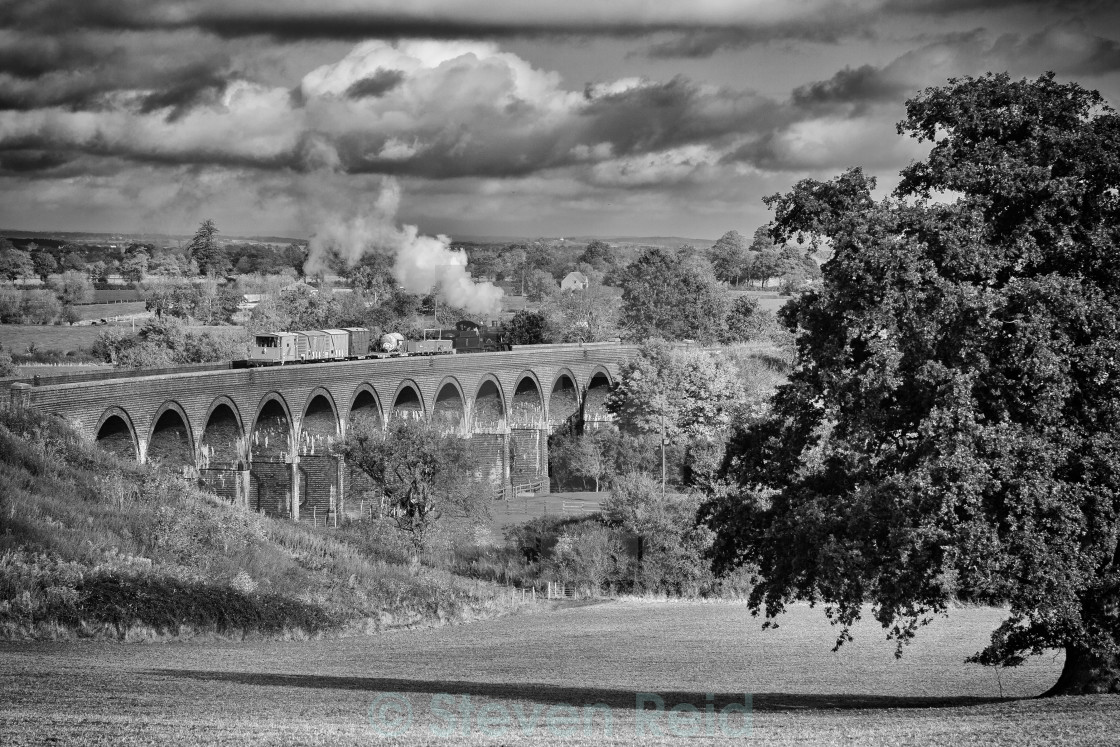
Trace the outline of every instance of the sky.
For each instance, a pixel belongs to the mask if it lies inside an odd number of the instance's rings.
[[[1109,0],[576,0],[409,0],[0,0],[0,228],[51,231],[190,233],[208,217],[227,235],[313,236],[372,218],[448,236],[677,236],[713,239],[734,228],[748,235],[770,218],[761,197],[786,190],[803,177],[823,179],[856,165],[875,175],[884,194],[895,185],[898,171],[929,148],[895,133],[908,97],[948,79],[994,71],[1032,79],[1047,71],[1099,91],[1113,106],[1120,106],[1120,4]]]

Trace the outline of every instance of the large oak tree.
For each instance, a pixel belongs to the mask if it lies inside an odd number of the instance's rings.
[[[829,241],[834,252],[820,287],[785,306],[784,319],[798,334],[798,360],[789,382],[777,393],[771,418],[741,430],[728,451],[727,472],[739,489],[707,506],[709,521],[718,529],[717,560],[724,565],[757,562],[762,577],[750,603],[774,617],[794,598],[818,601],[841,627],[840,643],[868,600],[875,616],[901,645],[956,598],[1009,605],[1010,614],[973,661],[1010,666],[1046,649],[1065,649],[1065,666],[1053,694],[1120,690],[1120,226],[1120,119],[1097,94],[1047,75],[1030,82],[991,74],[929,89],[909,101],[899,132],[933,144],[928,157],[907,167],[893,196],[875,202],[872,182],[857,168],[827,182],[803,180],[787,194],[769,198],[777,241],[799,234]]]

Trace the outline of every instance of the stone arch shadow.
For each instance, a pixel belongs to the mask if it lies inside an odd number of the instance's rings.
[[[385,421],[385,413],[381,398],[376,389],[370,382],[364,381],[356,387],[351,395],[346,421],[342,424],[346,430],[355,422],[355,417],[362,418],[375,416],[379,426],[383,428]]]
[[[146,462],[156,461],[169,468],[190,473],[195,470],[197,461],[197,451],[194,433],[188,414],[178,401],[170,399],[161,404],[152,419],[147,441]]]
[[[271,516],[287,518],[293,516],[293,457],[298,447],[295,442],[298,436],[293,433],[294,423],[291,408],[282,393],[274,390],[262,395],[256,407],[252,426],[248,435],[249,471],[248,503],[250,509],[262,512]]]
[[[140,441],[132,419],[126,410],[117,406],[111,406],[102,413],[93,431],[95,442],[107,451],[122,459],[130,459],[137,462],[141,461]]]
[[[341,501],[342,478],[339,467],[339,459],[330,451],[334,440],[342,436],[342,423],[336,402],[330,391],[323,387],[316,387],[307,395],[300,419],[300,429],[298,441],[298,516],[300,520],[325,525],[330,522],[333,514],[338,511]]]
[[[457,378],[451,374],[442,379],[436,389],[435,399],[432,406],[431,420],[438,425],[444,425],[450,429],[459,430],[467,423],[467,400],[463,387]]]
[[[429,409],[424,400],[422,389],[414,379],[406,378],[400,381],[393,395],[389,412],[389,418],[400,417],[427,418]]]
[[[548,396],[536,372],[530,369],[525,369],[517,375],[509,408],[509,448],[508,459],[509,481],[514,486],[532,485],[542,481],[547,485],[548,465]]]

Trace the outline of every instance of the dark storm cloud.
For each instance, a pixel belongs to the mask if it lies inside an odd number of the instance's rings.
[[[225,38],[262,35],[285,41],[320,39],[358,41],[369,38],[384,38],[391,39],[417,37],[445,40],[467,38],[489,38],[493,39],[535,37],[592,36],[638,36],[653,31],[674,29],[674,25],[660,24],[639,27],[628,23],[599,24],[574,21],[563,23],[529,24],[512,19],[508,22],[478,21],[407,17],[394,13],[359,12],[334,14],[327,16],[316,13],[296,13],[272,16],[254,14],[241,15],[234,13],[200,17],[193,25]]]
[[[108,89],[104,87],[75,86],[64,83],[43,85],[37,81],[5,80],[0,78],[0,111],[29,111],[46,107],[62,107],[75,110],[96,109],[103,93]]]
[[[237,4],[212,0],[0,0],[0,27],[50,36],[85,31],[197,31],[227,39],[264,36],[280,41],[426,38],[445,40],[465,38],[644,37],[658,33],[662,38],[647,46],[645,53],[653,57],[707,57],[720,50],[784,41],[831,43],[873,36],[876,23],[923,15],[943,20],[955,16],[1019,8],[1058,19],[1110,9],[1106,0],[813,0],[782,4],[728,0],[688,10],[686,5],[617,0],[605,4],[591,0],[539,5],[497,0],[478,8],[447,0],[430,2],[413,11],[394,3],[372,1],[360,6],[340,0],[319,0],[313,4],[295,2],[246,0]],[[50,52],[34,51],[22,60],[12,58],[13,70],[30,72],[59,69]]]
[[[174,116],[179,116],[192,106],[205,100],[207,91],[217,91],[231,76],[230,57],[217,40],[201,38],[196,32],[171,34],[161,32],[143,33],[116,32],[64,33],[56,36],[8,32],[8,37],[0,43],[0,110],[31,110],[47,107],[62,107],[74,110],[100,110],[112,104],[107,100],[116,92],[139,92],[144,98],[140,105],[145,110],[172,106]]]
[[[170,108],[169,118],[177,119],[195,107],[204,104],[214,104],[230,80],[227,73],[209,64],[189,63],[180,68],[159,69],[121,60],[75,72],[58,72],[41,75],[33,79],[0,76],[0,110],[28,111],[42,108],[61,107],[72,110],[100,111],[113,106],[109,95],[119,91],[139,90],[146,91],[138,99],[138,110],[144,113]]]
[[[186,75],[177,83],[145,95],[140,100],[138,109],[142,114],[168,109],[167,118],[168,122],[174,122],[198,106],[207,105],[216,105],[229,84],[230,80],[206,68],[199,68],[194,75]]]
[[[754,45],[793,41],[834,44],[856,39],[872,41],[877,37],[876,23],[889,18],[904,19],[908,16],[927,16],[942,20],[977,12],[1020,9],[1024,11],[1048,12],[1056,19],[1115,8],[1115,0],[886,0],[881,7],[871,6],[863,9],[838,3],[802,17],[775,24],[744,25],[735,27],[678,29],[667,39],[650,44],[643,53],[652,58],[707,58],[723,50],[747,48]]]
[[[51,37],[23,36],[0,43],[0,71],[16,78],[33,79],[54,71],[66,69],[74,69],[97,63],[102,52],[79,35],[65,34]]]
[[[994,61],[1005,61],[1008,68],[1031,69],[1040,61],[1046,61],[1049,70],[1070,75],[1095,75],[1120,70],[1120,44],[1115,40],[1091,34],[1079,23],[1055,25],[1039,32],[1025,36],[1003,35],[996,40],[987,55]]]
[[[975,74],[985,71],[1009,71],[1014,75],[1031,77],[1050,69],[1062,75],[1078,76],[1104,74],[1120,70],[1120,42],[1087,33],[1079,24],[1059,24],[1029,35],[1005,34],[994,38],[984,29],[949,35],[906,53],[882,68],[870,65],[843,69],[828,79],[799,86],[791,92],[791,104],[815,112],[844,110],[857,115],[876,105],[900,103],[927,87],[943,82],[947,77]]]
[[[167,11],[175,6],[161,0],[0,0],[0,28],[10,28],[37,33],[53,34],[95,30],[107,30],[114,31],[156,29],[166,25],[170,21]]]
[[[975,11],[986,11],[1017,8],[1055,11],[1065,14],[1083,12],[1090,12],[1109,8],[1114,4],[1113,0],[887,0],[884,4],[883,10],[887,12],[924,13],[941,15]]]
[[[767,111],[771,103],[752,93],[725,89],[707,89],[683,76],[678,76],[669,81],[639,86],[615,93],[595,95],[590,87],[586,94],[590,99],[583,112],[588,122],[585,138],[588,142],[610,142],[618,154],[652,151],[689,143],[708,142],[741,132],[746,128],[763,127],[770,118]]]
[[[795,88],[791,95],[792,102],[795,106],[808,108],[827,107],[846,104],[865,105],[899,100],[912,88],[906,83],[891,79],[882,69],[867,64],[856,68],[845,68],[826,81],[818,81]]]
[[[535,20],[530,9],[487,20],[453,4],[433,12],[406,13],[398,7],[369,7],[358,11],[349,6],[338,8],[263,4],[246,7],[204,2],[170,2],[158,0],[8,0],[0,3],[0,26],[47,32],[78,29],[147,30],[197,28],[226,38],[265,35],[282,40],[328,39],[355,41],[368,38],[421,37],[439,39],[580,35],[633,36],[654,31],[693,28],[719,29],[719,24],[701,21],[642,19],[624,13],[612,18],[589,18],[579,13],[549,13]]]
[[[347,88],[346,96],[352,99],[358,99],[371,97],[376,98],[382,96],[396,87],[404,80],[404,71],[396,70],[388,70],[379,68],[374,74],[356,81]]]
[[[26,173],[51,171],[73,160],[73,156],[56,151],[36,149],[19,149],[0,152],[0,173],[17,175]]]
[[[681,31],[671,35],[668,39],[654,43],[644,50],[644,54],[652,58],[664,59],[675,58],[707,58],[724,49],[732,49],[789,40],[796,40],[826,43],[835,43],[850,34],[855,23],[837,25],[810,22],[804,25],[789,25],[752,29],[721,29]]]

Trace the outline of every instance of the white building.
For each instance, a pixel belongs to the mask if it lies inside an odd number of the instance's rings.
[[[589,280],[586,275],[578,271],[572,271],[565,276],[562,281],[560,286],[562,291],[575,290],[586,290],[589,285]]]

